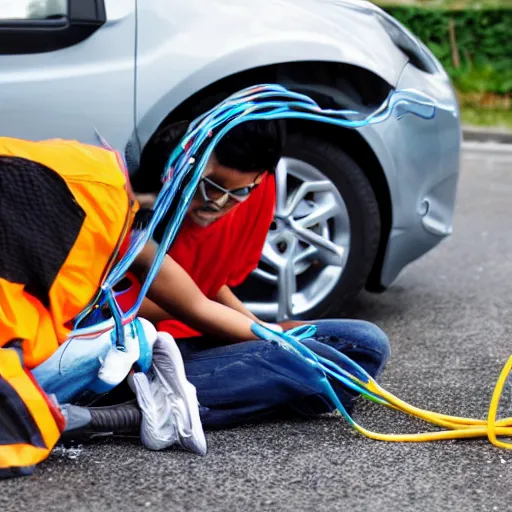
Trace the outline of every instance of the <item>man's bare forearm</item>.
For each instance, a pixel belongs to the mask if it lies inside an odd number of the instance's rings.
[[[143,302],[139,311],[139,316],[148,320],[156,325],[160,322],[167,320],[171,320],[174,318],[152,301],[146,298],[143,301]]]
[[[259,321],[257,317],[250,312],[243,303],[233,292],[227,285],[223,285],[217,294],[216,299],[217,302],[237,311],[251,319],[255,321]]]
[[[255,339],[251,329],[254,320],[241,313],[209,299],[205,296],[182,267],[168,256],[166,256],[159,271],[148,292],[148,299],[171,316],[176,318],[198,331],[215,337],[232,341],[243,341]],[[156,245],[148,244],[137,258],[132,268],[133,273],[144,279],[156,252]]]

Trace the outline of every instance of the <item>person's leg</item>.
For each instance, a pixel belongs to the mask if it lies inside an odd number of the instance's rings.
[[[48,359],[32,370],[34,377],[43,390],[50,395],[54,394],[60,405],[66,403],[86,393],[90,385],[96,378],[104,360],[113,346],[109,334],[84,341],[76,338],[67,341]]]
[[[119,349],[115,345],[111,330],[94,337],[73,337],[68,340],[48,359],[31,371],[40,386],[48,394],[54,394],[60,404],[71,402],[75,403],[82,398],[100,395],[113,389],[123,381],[134,364],[149,368],[151,357],[152,347],[156,338],[156,331],[153,325],[146,320],[138,318],[125,326],[125,346]]]
[[[201,418],[205,427],[221,427],[261,420],[290,409],[304,416],[313,416],[334,410],[319,381],[320,372],[299,355],[282,344],[264,341],[256,341],[219,346],[207,338],[197,338],[186,340],[177,340],[185,362],[187,377],[196,388],[201,409]],[[308,340],[304,343],[314,351],[338,364],[342,363],[338,350],[353,359],[375,378],[379,376],[389,356],[390,351],[387,337],[378,327],[370,323],[356,320],[327,320],[316,322],[317,332],[314,340]],[[341,401],[349,410],[352,406],[355,395],[334,382],[334,387]]]
[[[374,324],[366,321],[345,319],[333,320],[320,320],[315,322],[317,329],[314,339],[304,340],[304,344],[317,354],[335,363],[343,368],[345,364],[339,352],[347,356],[362,367],[373,379],[378,379],[381,374],[390,355],[390,345],[386,334]],[[354,402],[358,395],[333,379],[331,382],[338,396],[350,412]],[[301,407],[305,407],[299,404],[294,408],[301,412],[307,413],[307,409],[302,412]]]
[[[314,397],[314,407],[318,407],[320,412],[333,409],[323,396],[323,391],[318,379],[320,372],[294,351],[279,343],[260,340],[219,346],[215,346],[213,341],[205,337],[186,340],[177,340],[184,359],[187,378],[196,388],[203,426],[207,428],[221,428],[259,421],[269,418],[286,409],[288,404]]]
[[[214,340],[206,338],[177,340],[185,364],[187,379],[196,387],[202,424],[207,428],[220,428],[260,421],[278,415],[289,416],[290,412],[304,416],[316,416],[334,409],[319,379],[321,373],[302,357],[284,344],[265,341],[254,341],[229,345],[216,345]],[[383,332],[375,326],[366,322],[333,320],[317,322],[318,330],[316,340],[304,340],[305,344],[317,353],[339,364],[343,363],[337,350],[342,351],[361,365],[375,378],[379,375],[389,355],[389,344]],[[351,408],[355,396],[340,385],[332,383],[345,408]]]
[[[385,333],[375,324],[361,320],[339,319],[316,321],[317,331],[314,337],[316,341],[333,348],[351,358],[366,370],[373,378],[378,379],[390,355],[390,343]],[[322,350],[317,344],[315,351],[320,350],[324,351],[323,356],[340,363],[340,358],[336,357],[335,353],[327,348]]]

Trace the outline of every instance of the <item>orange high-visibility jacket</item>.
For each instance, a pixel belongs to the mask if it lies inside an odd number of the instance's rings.
[[[119,252],[133,221],[136,205],[132,200],[126,175],[119,157],[114,151],[60,139],[36,142],[0,137],[0,477],[28,473],[35,464],[46,458],[60,436],[65,424],[60,413],[33,380],[29,370],[49,358],[69,336],[72,321],[92,300]]]

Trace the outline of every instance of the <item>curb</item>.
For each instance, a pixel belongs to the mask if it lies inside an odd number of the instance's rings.
[[[508,160],[512,154],[512,144],[503,143],[494,141],[472,141],[464,140],[461,147],[463,151],[468,151],[472,153],[483,153],[488,155],[490,153],[494,155],[504,155]]]
[[[462,131],[463,141],[482,142],[491,142],[505,144],[512,144],[512,131],[505,128],[491,128],[475,126],[466,126],[468,125],[462,127]]]

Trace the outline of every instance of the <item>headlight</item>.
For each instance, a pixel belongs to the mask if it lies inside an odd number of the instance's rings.
[[[407,56],[412,64],[419,69],[430,74],[439,73],[444,73],[444,69],[422,42],[421,42],[409,31],[396,20],[388,14],[383,11],[374,9],[374,13],[381,25],[395,45]]]

